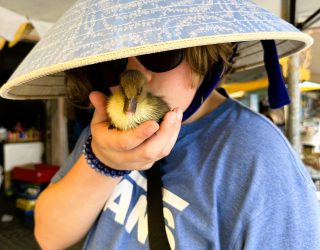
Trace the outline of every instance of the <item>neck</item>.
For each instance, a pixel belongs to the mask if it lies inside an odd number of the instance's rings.
[[[226,100],[226,97],[225,97],[217,92],[218,91],[214,90],[200,107],[193,115],[183,122],[183,124],[187,124],[195,121],[203,117],[212,111],[216,108]]]

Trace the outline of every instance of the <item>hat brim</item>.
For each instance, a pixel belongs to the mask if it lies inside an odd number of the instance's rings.
[[[228,2],[228,5],[214,3],[205,5],[203,10],[199,7],[193,12],[189,12],[190,6],[185,6],[175,2],[164,7],[170,17],[163,15],[160,9],[153,7],[154,13],[151,19],[149,15],[146,20],[141,20],[144,16],[131,8],[131,13],[137,14],[121,18],[109,16],[113,9],[104,1],[96,0],[94,9],[84,0],[76,3],[56,24],[51,30],[32,50],[19,66],[7,83],[3,85],[0,91],[0,96],[11,99],[43,99],[60,97],[65,95],[64,84],[64,70],[106,61],[175,49],[206,45],[223,43],[240,42],[235,60],[234,67],[236,71],[248,69],[263,64],[263,50],[259,40],[276,40],[279,57],[287,56],[302,50],[310,46],[314,40],[308,35],[301,32],[288,23],[250,2],[240,6],[236,1]],[[115,10],[125,13],[130,6],[121,7]],[[221,9],[229,15],[221,16]],[[104,17],[104,23],[100,22],[102,13]],[[94,23],[98,26],[90,26],[90,23]],[[139,3],[144,8],[147,4]],[[207,12],[212,14],[203,16]]]

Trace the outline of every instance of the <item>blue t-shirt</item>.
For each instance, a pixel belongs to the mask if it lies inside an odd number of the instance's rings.
[[[211,113],[193,123],[182,126],[178,139],[171,153],[162,162],[163,201],[167,235],[172,249],[282,249],[320,249],[320,213],[314,185],[304,166],[280,131],[268,120],[245,107],[232,99],[228,99]],[[89,233],[83,249],[149,249],[148,239],[146,190],[147,182],[144,172],[134,171],[119,183]],[[77,149],[68,164],[70,168],[81,152]],[[67,171],[63,168],[53,181],[57,181]],[[83,134],[89,134],[88,130]]]

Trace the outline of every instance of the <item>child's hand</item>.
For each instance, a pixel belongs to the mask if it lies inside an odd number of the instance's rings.
[[[160,126],[154,121],[148,121],[143,123],[136,128],[125,131],[121,131],[114,129],[109,129],[108,118],[105,109],[107,98],[106,96],[99,92],[92,92],[90,95],[91,102],[95,108],[95,112],[91,122],[92,144],[93,151],[98,159],[106,165],[112,168],[120,170],[145,170],[150,168],[154,162],[168,155],[176,142],[181,125],[182,113],[181,109],[175,109],[166,114]]]

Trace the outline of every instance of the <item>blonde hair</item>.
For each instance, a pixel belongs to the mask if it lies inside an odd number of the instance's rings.
[[[187,48],[185,51],[185,57],[191,68],[194,72],[202,76],[206,75],[212,68],[214,64],[220,61],[224,64],[225,67],[230,67],[231,65],[229,61],[233,51],[232,45],[229,43],[224,44],[218,44],[212,45],[202,46]]]
[[[228,43],[223,44],[218,44],[194,47],[184,49],[184,56],[192,71],[192,72],[201,77],[204,77],[212,68],[214,64],[219,62],[223,63],[225,72],[231,67],[230,58],[233,52],[232,44]],[[66,82],[65,86],[66,94],[69,100],[76,106],[82,107],[90,105],[89,94],[92,90],[97,90],[92,86],[95,85],[92,80],[92,77],[98,77],[96,76],[92,76],[90,69],[98,65],[91,65],[72,69],[66,71]]]

